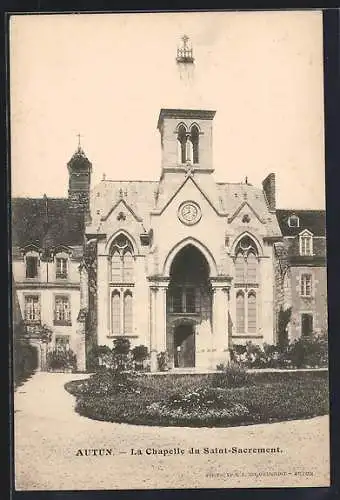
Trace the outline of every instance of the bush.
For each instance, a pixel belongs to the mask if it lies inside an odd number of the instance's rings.
[[[29,332],[31,337],[34,338],[41,340],[42,343],[49,344],[52,340],[53,331],[52,330],[48,325],[44,324],[40,324],[36,325],[32,326],[34,327],[30,327],[30,332]]]
[[[167,352],[165,351],[157,354],[157,358],[158,366],[159,371],[167,371],[169,367],[168,366],[169,361]]]
[[[226,365],[220,365],[216,368],[222,371],[214,374],[211,382],[213,387],[221,387],[225,388],[230,387],[242,387],[247,385],[250,383],[251,379],[250,375],[246,372],[245,368],[235,363],[230,363]]]
[[[76,356],[71,349],[65,350],[67,349],[53,349],[47,353],[47,364],[48,370],[58,370],[62,371],[70,369],[74,371],[76,370]]]
[[[38,359],[37,348],[30,345],[28,341],[24,339],[20,340],[15,339],[14,348],[14,380],[15,386],[19,385],[32,375],[38,366]]]
[[[230,422],[240,418],[245,418],[250,414],[247,408],[244,404],[236,403],[230,403],[225,400],[225,394],[221,390],[214,388],[203,388],[184,394],[179,393],[174,394],[166,401],[153,403],[147,406],[146,411],[149,416],[157,415],[167,419],[180,425],[198,423],[207,423],[211,425],[219,421]]]
[[[94,397],[97,397],[110,395],[134,393],[138,391],[137,377],[133,373],[120,371],[109,369],[103,369],[97,373],[96,373],[86,380],[80,382],[77,386],[77,394]]]
[[[148,349],[146,346],[142,345],[138,345],[133,348],[131,352],[134,363],[135,369],[142,370],[143,370],[144,366],[144,362],[148,357]]]
[[[224,427],[254,423],[261,423],[311,417],[328,414],[328,371],[288,372],[260,372],[249,374],[251,381],[249,385],[243,387],[227,388],[212,387],[213,374],[206,375],[150,376],[117,372],[113,375],[107,370],[86,380],[78,380],[67,383],[65,388],[77,397],[76,412],[89,418],[113,422],[124,422],[132,424],[169,426]]]
[[[132,369],[132,359],[130,351],[130,341],[128,338],[120,337],[115,339],[113,343],[112,356],[112,366],[115,370],[119,370],[123,371],[127,370]]]
[[[231,351],[231,358],[232,362],[248,368],[298,368],[321,367],[327,367],[328,361],[328,345],[326,333],[319,335],[314,335],[310,337],[302,337],[287,345],[283,342],[277,345],[268,344],[264,343],[262,347],[249,342],[245,345],[233,345]]]
[[[328,364],[328,342],[326,333],[309,337],[302,337],[294,341],[288,348],[288,357],[292,365],[297,368],[308,367],[326,367]]]
[[[265,354],[263,350],[260,346],[249,341],[245,345],[236,345],[232,346],[231,353],[231,358],[233,362],[237,364],[242,365],[248,368],[261,368],[265,366],[266,362],[266,358]]]

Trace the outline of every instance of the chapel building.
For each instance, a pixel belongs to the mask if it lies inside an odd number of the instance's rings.
[[[162,108],[159,113],[157,125],[160,136],[161,160],[159,180],[150,181],[103,180],[97,185],[91,186],[92,165],[80,145],[68,164],[69,184],[68,198],[12,199],[13,272],[18,303],[29,335],[35,324],[48,324],[53,330],[52,343],[71,347],[77,356],[78,370],[86,371],[91,351],[95,345],[113,345],[113,340],[121,336],[127,337],[133,345],[148,346],[152,371],[158,371],[157,355],[167,352],[171,368],[210,370],[229,361],[231,345],[247,342],[277,344],[279,315],[288,308],[292,310],[289,333],[291,339],[320,332],[327,329],[325,212],[318,210],[276,210],[275,173],[270,173],[263,181],[262,186],[253,186],[246,180],[241,183],[215,182],[212,146],[215,109]],[[192,64],[192,52],[182,47],[177,58],[179,64]],[[40,348],[32,333],[32,342]]]

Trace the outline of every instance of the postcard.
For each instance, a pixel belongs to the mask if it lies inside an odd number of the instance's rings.
[[[323,17],[321,10],[302,11],[55,14],[11,15],[9,43],[10,90],[13,356],[14,378],[14,469],[16,490],[103,490],[323,486],[330,485],[327,294],[325,208]]]

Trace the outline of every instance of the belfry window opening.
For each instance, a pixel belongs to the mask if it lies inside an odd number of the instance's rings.
[[[199,133],[198,128],[195,124],[191,128],[189,133],[183,124],[179,126],[177,138],[178,142],[178,159],[179,163],[184,164],[188,163],[199,164]]]

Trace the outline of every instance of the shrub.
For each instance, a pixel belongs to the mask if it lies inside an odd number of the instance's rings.
[[[67,349],[53,349],[47,353],[47,366],[49,370],[59,370],[61,371],[69,369],[76,370],[76,356],[71,349],[65,350]]]
[[[287,346],[274,345],[265,343],[263,345],[263,351],[264,355],[262,359],[264,368],[284,368],[290,365],[289,359],[287,357]]]
[[[131,352],[132,353],[132,357],[135,363],[135,368],[140,369],[140,370],[144,368],[144,362],[148,357],[148,349],[147,347],[143,345],[139,345],[134,347]]]
[[[100,345],[98,346],[94,346],[91,350],[90,357],[92,358],[91,360],[96,367],[111,367],[112,365],[112,351],[108,346],[104,345]]]
[[[326,333],[319,335],[314,335],[310,337],[302,337],[287,345],[283,344],[274,345],[265,343],[261,346],[249,342],[245,345],[233,345],[231,351],[231,358],[232,362],[247,368],[287,368],[291,367],[295,368],[326,367],[328,363],[328,345]]]
[[[175,409],[181,408],[187,411],[199,410],[205,408],[220,408],[224,405],[222,396],[220,392],[215,388],[208,388],[198,388],[197,390],[188,392],[183,394],[181,393],[176,393],[171,395],[165,404],[170,408]]]
[[[43,343],[48,344],[51,342],[53,333],[52,329],[47,325],[45,324],[38,324],[30,328],[30,335],[31,337],[39,339]]]
[[[165,351],[157,354],[157,358],[158,366],[159,371],[167,371],[169,367],[168,365],[169,361],[167,352]]]
[[[110,395],[134,393],[138,391],[138,381],[136,376],[129,372],[125,372],[109,369],[103,369],[78,385],[77,390],[79,394],[95,397]]]
[[[204,427],[210,426],[221,427],[305,418],[327,414],[329,410],[328,379],[328,371],[288,372],[260,372],[250,374],[252,384],[244,387],[226,388],[211,387],[212,374],[207,375],[149,376],[118,372],[114,374],[115,385],[112,384],[112,371],[106,369],[101,375],[97,374],[86,380],[77,380],[66,383],[65,388],[77,397],[76,411],[82,415],[92,419],[143,425],[179,426]]]
[[[230,387],[241,387],[247,385],[251,382],[251,376],[246,372],[245,368],[235,363],[229,363],[226,365],[220,365],[216,368],[222,371],[220,372],[214,373],[211,382],[213,387],[221,387],[225,388]]]
[[[131,364],[132,359],[130,353],[130,341],[128,338],[120,337],[115,339],[113,343],[112,356],[112,367],[117,370],[126,371],[124,370],[132,369],[132,362]]]
[[[246,361],[246,353],[247,349],[245,345],[241,345],[235,344],[231,346],[230,352],[231,362],[234,363],[238,364],[243,363]],[[221,370],[222,368],[223,370],[223,364],[222,366]],[[217,369],[219,369],[218,366]]]
[[[38,359],[37,348],[30,345],[28,341],[24,339],[22,340],[15,339],[14,348],[14,380],[15,386],[19,385],[33,374],[38,365]]]
[[[186,424],[200,423],[202,425],[203,422],[210,424],[210,425],[218,421],[232,421],[241,417],[247,417],[250,413],[244,404],[226,402],[224,392],[216,388],[201,388],[184,394],[180,393],[173,394],[165,401],[151,403],[146,409],[147,415],[157,415],[183,425]]]
[[[310,337],[302,337],[294,341],[288,348],[288,357],[291,362],[291,364],[297,368],[308,367],[325,367],[328,363],[328,343],[326,334],[320,334],[318,335],[314,335]]]

